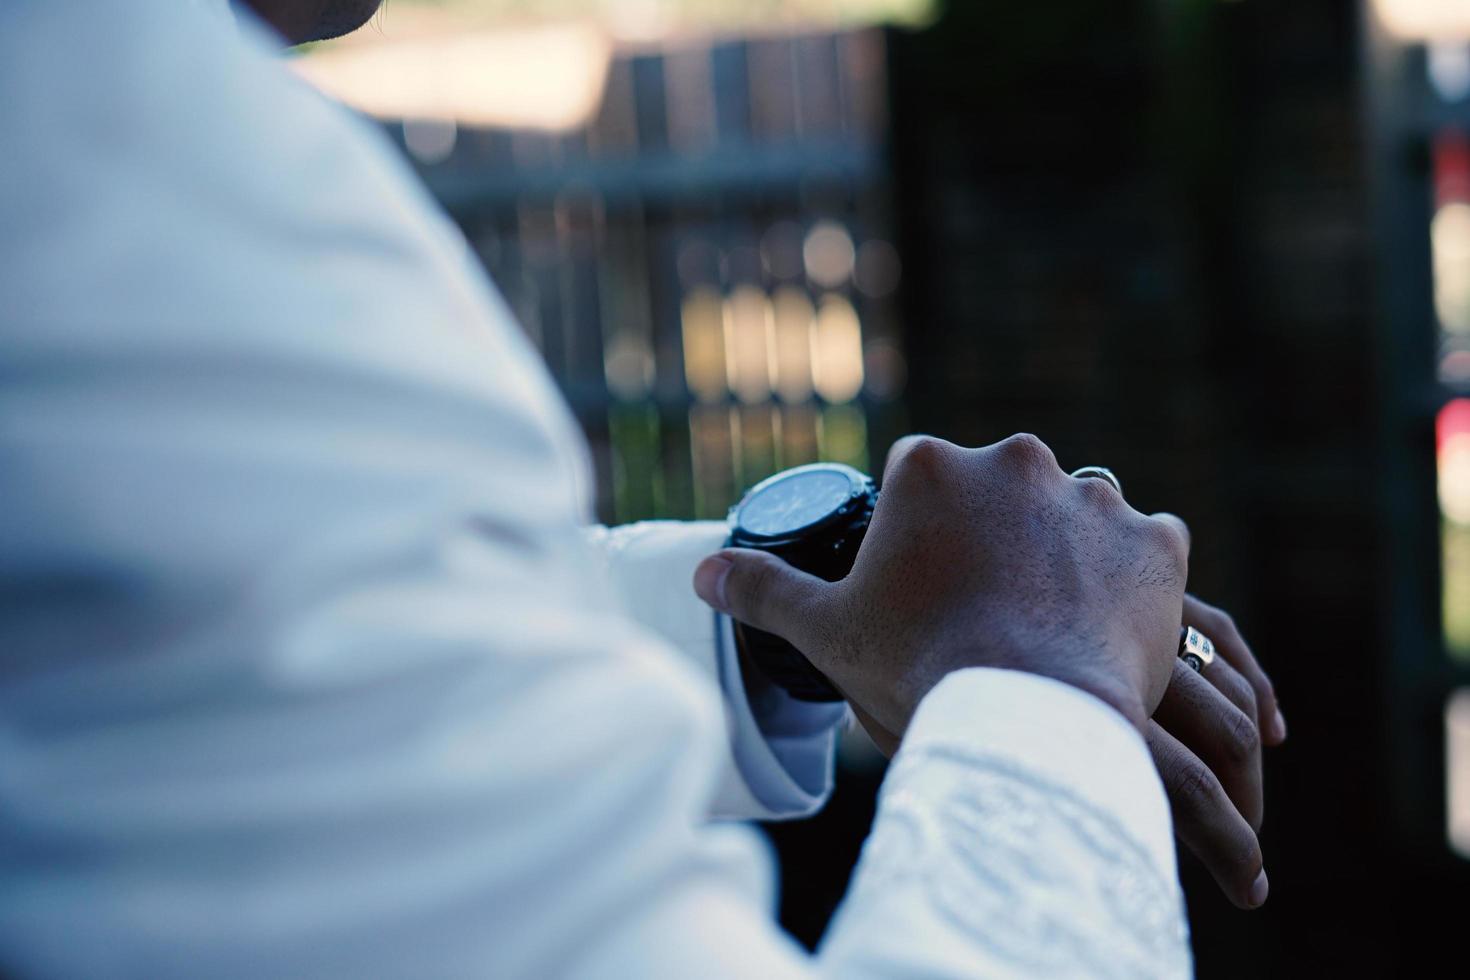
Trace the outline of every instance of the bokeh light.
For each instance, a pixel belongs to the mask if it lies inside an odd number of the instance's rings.
[[[822,221],[813,226],[806,238],[803,248],[804,262],[808,277],[818,286],[829,288],[841,286],[852,277],[856,254],[852,238],[840,224],[829,221]]]
[[[1470,5],[1460,0],[1374,0],[1373,5],[1379,21],[1394,36],[1407,41],[1441,41],[1470,39]]]
[[[722,307],[727,371],[729,388],[745,404],[758,404],[769,399],[772,388],[772,365],[771,350],[772,314],[771,305],[763,290],[754,286],[740,286],[732,292]]]
[[[718,293],[711,289],[699,288],[689,292],[682,305],[682,331],[685,377],[691,393],[701,402],[711,403],[723,401],[727,392],[723,303]]]
[[[812,361],[813,337],[816,316],[814,307],[805,290],[791,285],[777,290],[773,298],[776,374],[776,389],[782,399],[789,404],[798,404],[810,398],[814,390]]]
[[[1442,519],[1442,613],[1445,644],[1452,657],[1470,662],[1470,397],[1449,401],[1440,411],[1436,426],[1438,493]]]
[[[1436,311],[1443,329],[1456,333],[1470,332],[1470,203],[1455,201],[1441,205],[1432,219],[1431,232]]]
[[[1470,857],[1470,689],[1460,689],[1453,693],[1445,709],[1446,751],[1446,763],[1449,776],[1446,797],[1448,838],[1452,847],[1463,856]]]
[[[864,364],[860,323],[857,312],[849,301],[840,295],[832,294],[823,298],[818,312],[813,344],[814,381],[817,392],[829,403],[845,403],[855,398],[862,389],[864,377]]]

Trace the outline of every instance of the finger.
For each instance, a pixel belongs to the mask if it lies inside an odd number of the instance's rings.
[[[1184,546],[1187,554],[1191,546],[1192,536],[1187,524],[1183,519],[1171,513],[1165,512],[1159,512],[1150,516],[1154,519],[1161,521],[1172,526],[1181,536],[1184,542]]]
[[[1203,680],[1214,688],[1244,714],[1259,731],[1259,716],[1257,700],[1254,690],[1247,680],[1225,659],[1218,657],[1210,664],[1202,667],[1201,671],[1195,671],[1180,659],[1179,668]]]
[[[1185,594],[1183,624],[1195,627],[1209,638],[1222,658],[1229,663],[1251,686],[1255,695],[1258,723],[1265,745],[1274,746],[1284,741],[1287,734],[1286,724],[1275,695],[1274,686],[1240,633],[1231,617],[1225,612],[1190,595]]]
[[[1168,688],[1153,717],[1156,722],[1210,768],[1235,807],[1254,831],[1258,831],[1263,817],[1263,787],[1260,739],[1253,711],[1253,696],[1244,681],[1236,678],[1239,695],[1249,700],[1243,705],[1237,703],[1212,682],[1179,660]],[[1210,673],[1229,666],[1217,661],[1205,669]],[[1221,683],[1230,687],[1228,678]]]
[[[1269,888],[1258,838],[1246,821],[1234,807],[1210,768],[1158,724],[1150,721],[1145,737],[1169,797],[1177,836],[1203,862],[1229,900],[1240,908],[1256,908],[1265,901]]]
[[[745,549],[729,548],[703,559],[695,570],[693,580],[695,593],[706,603],[742,622],[782,637],[802,649],[808,649],[814,626],[820,619],[817,613],[833,586],[768,553]]]
[[[1131,510],[1126,503],[1121,491],[1112,481],[1096,476],[1079,476],[1074,475],[1069,476],[1078,492],[1098,506],[1106,513],[1114,513]]]

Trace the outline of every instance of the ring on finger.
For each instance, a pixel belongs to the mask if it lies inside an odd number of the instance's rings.
[[[1200,672],[1214,661],[1216,656],[1214,645],[1210,639],[1193,627],[1183,626],[1181,630],[1178,657],[1196,672]]]
[[[1085,466],[1071,472],[1070,476],[1078,479],[1095,478],[1102,479],[1111,484],[1120,495],[1123,493],[1120,480],[1110,468],[1098,466]]]

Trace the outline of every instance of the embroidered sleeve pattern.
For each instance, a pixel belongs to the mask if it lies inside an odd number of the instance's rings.
[[[1066,787],[1047,781],[1007,757],[961,747],[931,745],[900,756],[887,778],[875,830],[864,851],[857,891],[920,890],[946,925],[965,936],[965,944],[984,951],[989,970],[1000,975],[1120,977],[1182,977],[1191,973],[1187,937],[1177,885],[1153,865],[1146,850],[1117,818]]]

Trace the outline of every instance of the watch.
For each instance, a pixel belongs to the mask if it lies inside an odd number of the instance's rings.
[[[850,466],[833,463],[814,463],[779,472],[755,485],[729,512],[730,535],[726,545],[768,552],[809,573],[829,581],[841,580],[851,570],[876,504],[878,492],[872,479]],[[803,701],[839,701],[843,697],[795,646],[777,636],[736,621],[732,624],[738,646],[773,683]]]

